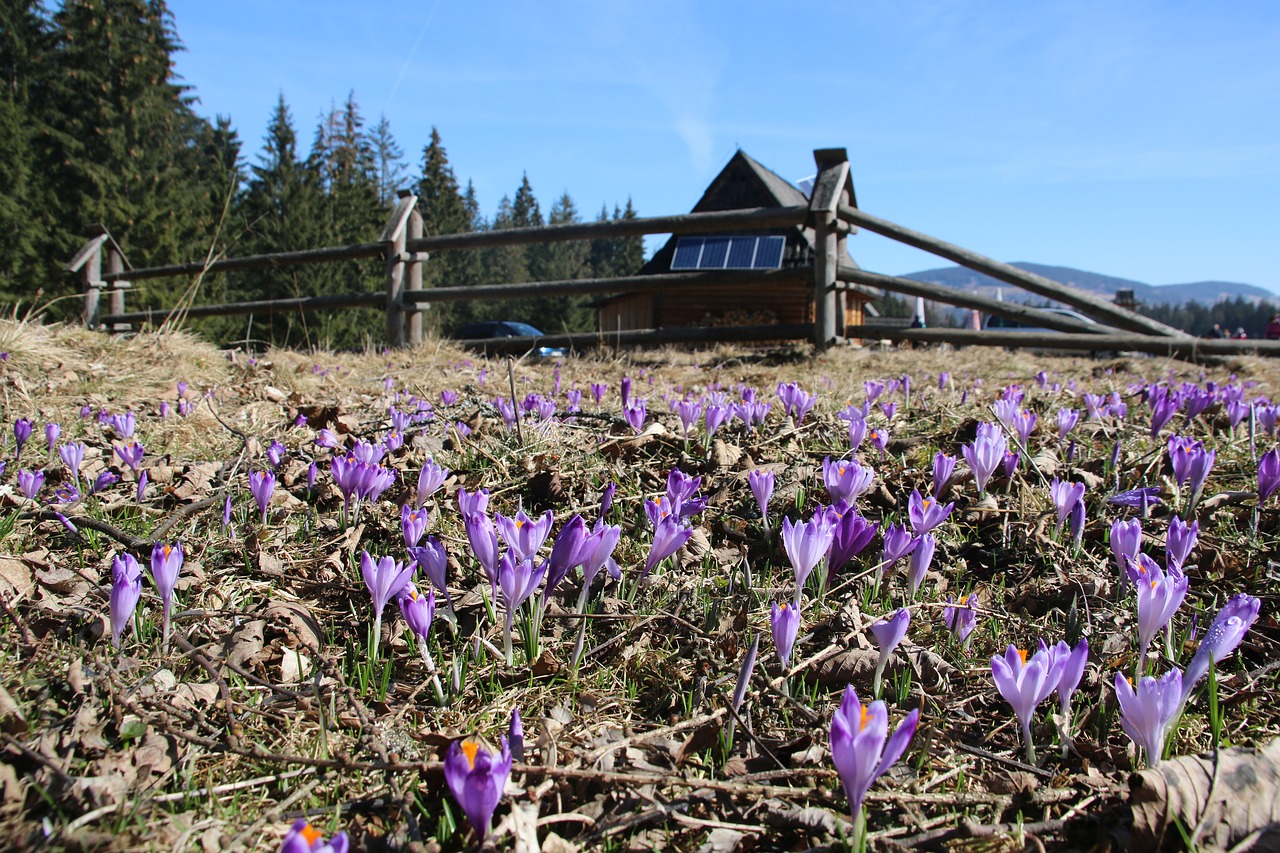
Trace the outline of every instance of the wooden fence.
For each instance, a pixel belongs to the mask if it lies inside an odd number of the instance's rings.
[[[849,164],[841,148],[814,152],[820,169],[808,205],[743,209],[432,236],[425,236],[416,196],[403,190],[391,209],[382,233],[376,242],[132,269],[105,227],[82,247],[66,268],[82,277],[85,326],[123,332],[138,322],[160,323],[174,316],[199,317],[278,313],[363,306],[384,307],[388,346],[417,345],[423,341],[423,314],[432,303],[497,300],[568,294],[609,294],[812,283],[814,323],[727,327],[682,327],[462,342],[524,352],[536,346],[568,346],[809,340],[821,347],[864,338],[973,345],[1022,346],[1100,351],[1135,351],[1191,357],[1252,352],[1280,356],[1280,341],[1200,340],[1091,294],[870,215],[854,206]],[[422,268],[434,252],[660,234],[687,235],[807,225],[814,233],[813,265],[771,270],[727,270],[422,289]],[[379,260],[386,270],[384,291],[190,306],[172,309],[125,312],[125,295],[133,281],[325,263],[349,260]],[[918,248],[1039,295],[1064,303],[1096,321],[1092,324],[1069,316],[930,283],[869,272],[841,263],[845,239],[861,228]],[[912,296],[1001,316],[1051,333],[907,328],[880,325],[844,326],[846,298],[865,299],[879,290]],[[102,292],[109,294],[108,312],[102,313]]]

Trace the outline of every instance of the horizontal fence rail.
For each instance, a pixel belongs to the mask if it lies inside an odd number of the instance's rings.
[[[303,310],[317,310],[352,307],[381,307],[385,302],[385,295],[375,292],[358,293],[313,297],[305,297],[193,306],[187,308],[167,309],[154,309],[105,315],[100,320],[105,324],[114,324],[138,322],[164,322],[175,316],[193,317],[230,316],[248,314],[272,314]]]
[[[406,248],[411,251],[436,251],[510,246],[537,243],[670,233],[677,234],[692,234],[728,230],[752,230],[799,225],[805,221],[808,208],[801,206],[752,208],[726,211],[693,213],[670,216],[612,220],[607,222],[575,223],[434,236],[406,241]]]
[[[1046,333],[938,328],[898,328],[864,325],[848,327],[846,331],[852,337],[937,344],[992,346],[1054,350],[1076,350],[1098,352],[1139,352],[1193,359],[1199,356],[1214,356],[1251,354],[1280,356],[1280,341],[1216,339],[1201,339],[1187,336],[1178,338],[1150,335],[1113,334]]]
[[[213,260],[206,262],[192,262],[180,264],[133,269],[103,274],[101,280],[108,283],[120,280],[133,281],[137,280],[208,273],[270,269],[279,267],[383,257],[388,252],[388,242],[377,242],[345,246],[327,247]]]

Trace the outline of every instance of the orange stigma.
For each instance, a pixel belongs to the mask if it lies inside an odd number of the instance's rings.
[[[868,705],[862,705],[860,711],[859,732],[865,729],[869,721],[869,714]]]
[[[479,742],[473,738],[467,738],[462,743],[460,748],[466,757],[470,767],[474,768],[476,755],[480,746]]]
[[[1025,666],[1027,658],[1027,649],[1016,649],[1019,655],[1022,663]]]
[[[173,547],[166,543],[163,547],[163,552],[166,559],[170,556]]]
[[[309,845],[314,845],[323,835],[308,823],[301,829],[299,833]]]

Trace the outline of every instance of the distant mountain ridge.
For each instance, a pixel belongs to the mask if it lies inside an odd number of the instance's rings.
[[[1182,304],[1192,301],[1209,304],[1241,297],[1255,304],[1262,301],[1280,303],[1280,296],[1262,287],[1241,283],[1212,281],[1164,285],[1155,285],[1071,268],[1015,261],[1014,266],[1087,291],[1113,296],[1118,289],[1132,289],[1138,302],[1148,304]],[[1003,289],[1004,297],[1016,301],[1037,300],[1041,298],[983,274],[958,266],[908,273],[904,277],[993,296],[998,288]]]

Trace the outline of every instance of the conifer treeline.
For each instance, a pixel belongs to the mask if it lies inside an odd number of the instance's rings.
[[[489,219],[481,213],[472,184],[461,187],[435,128],[415,170],[408,165],[385,116],[369,128],[353,93],[321,118],[305,154],[284,95],[273,111],[261,149],[248,165],[229,116],[207,121],[195,113],[193,91],[176,80],[171,57],[180,47],[173,19],[163,0],[64,0],[52,14],[40,0],[0,0],[0,163],[0,303],[29,305],[76,292],[62,267],[98,224],[104,223],[137,266],[173,263],[217,255],[234,256],[376,240],[396,191],[404,186],[417,191],[428,235],[580,221],[580,213],[566,190],[544,215],[527,176]],[[423,267],[425,287],[630,274],[640,266],[644,247],[639,237],[437,254]],[[375,291],[383,286],[382,269],[375,260],[213,276],[203,279],[197,301],[214,302]],[[215,339],[349,347],[380,339],[380,311],[347,310],[336,313],[205,320],[200,328]],[[589,330],[595,319],[584,298],[551,297],[503,303],[459,304],[427,315],[446,331],[472,319],[522,319],[550,332]],[[141,282],[128,297],[130,308],[173,306],[191,280]],[[600,220],[635,217],[630,201],[599,212]],[[79,303],[74,297],[52,307],[54,315],[74,316]]]

